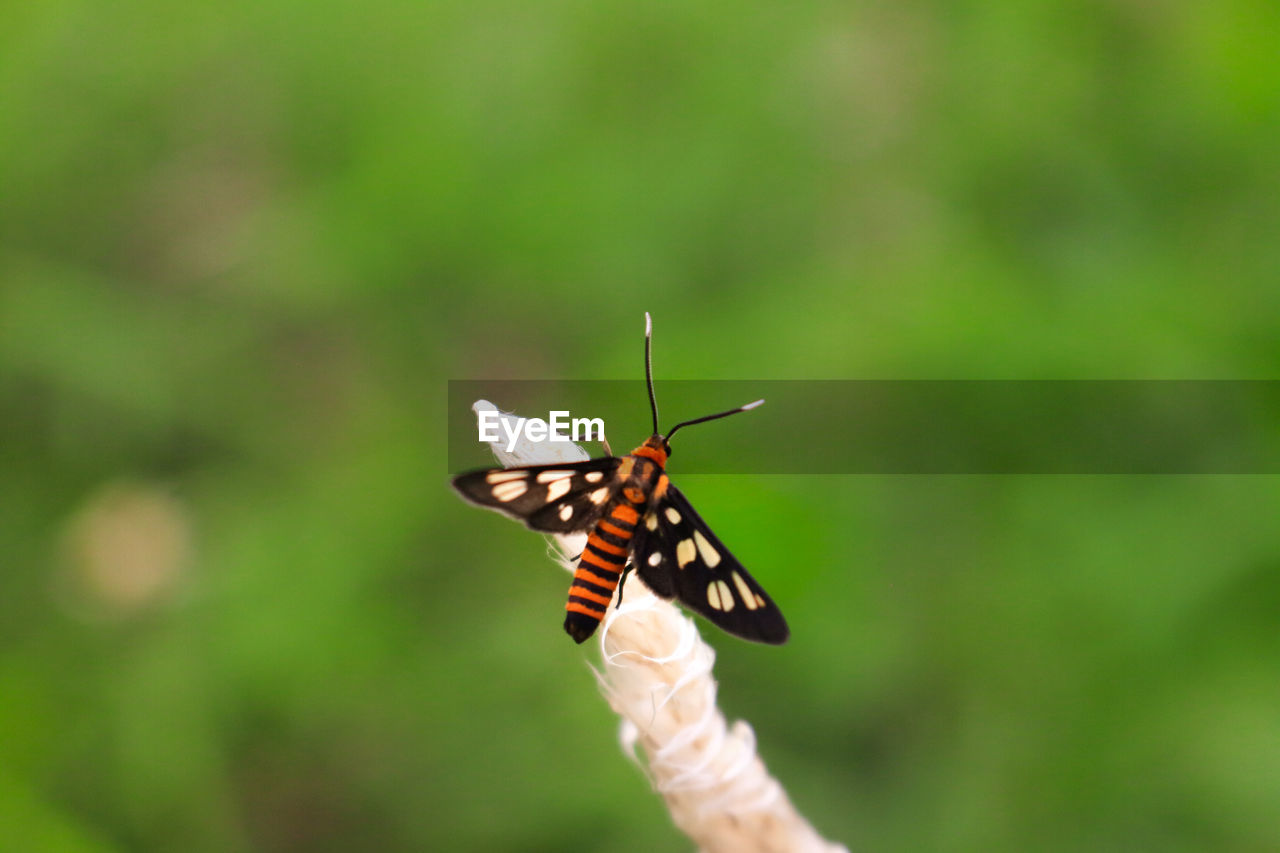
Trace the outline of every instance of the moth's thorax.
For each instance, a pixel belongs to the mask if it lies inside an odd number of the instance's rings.
[[[639,452],[648,449],[643,446],[624,458],[617,472],[624,484],[621,493],[623,499],[640,509],[650,506],[666,492],[668,480],[661,464],[648,454]]]

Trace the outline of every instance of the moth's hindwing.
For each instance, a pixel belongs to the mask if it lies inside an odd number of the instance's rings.
[[[727,632],[748,640],[774,644],[784,643],[790,635],[784,618],[768,595],[720,541],[675,486],[668,486],[667,491],[637,527],[633,556],[636,572],[655,593],[666,598],[674,597]]]
[[[554,533],[566,533],[591,529],[620,487],[616,472],[621,460],[615,457],[603,457],[582,462],[503,469],[484,469],[458,475],[452,482],[455,489],[466,499],[481,506],[496,510],[522,521],[531,529]]]

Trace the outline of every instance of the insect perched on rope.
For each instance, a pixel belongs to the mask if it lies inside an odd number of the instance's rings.
[[[658,596],[676,599],[728,632],[750,641],[783,644],[790,634],[787,623],[770,598],[725,547],[668,478],[664,469],[671,452],[669,441],[679,428],[754,409],[763,399],[727,411],[679,423],[665,435],[660,434],[651,365],[651,320],[646,312],[645,354],[647,383],[653,419],[653,434],[630,454],[620,457],[609,456],[573,463],[472,471],[455,477],[452,485],[468,500],[520,520],[533,530],[561,534],[591,531],[579,560],[566,604],[565,630],[580,644],[594,633],[625,574],[633,569]]]

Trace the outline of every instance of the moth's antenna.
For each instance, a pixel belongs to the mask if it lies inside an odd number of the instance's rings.
[[[719,413],[702,417],[696,419],[683,422],[678,424],[669,431],[665,437],[669,441],[672,435],[680,428],[686,426],[722,418],[736,413],[748,411],[757,407],[764,403],[763,398],[733,409]]]
[[[652,376],[651,343],[652,322],[649,313],[645,312],[646,323],[645,336],[645,366],[649,397],[653,421],[653,435],[659,434],[658,417],[658,411]]]

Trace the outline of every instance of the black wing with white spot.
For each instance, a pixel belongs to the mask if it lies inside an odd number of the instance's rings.
[[[455,489],[466,499],[478,505],[498,511],[522,521],[533,530],[555,533],[577,532],[590,529],[601,516],[621,485],[616,475],[621,460],[616,457],[604,457],[575,463],[473,471],[459,475],[451,481]]]
[[[768,595],[720,541],[675,486],[669,486],[664,496],[637,526],[633,555],[635,571],[655,593],[666,598],[674,597],[727,632],[748,640],[774,644],[784,643],[789,638],[789,629],[784,618]]]

